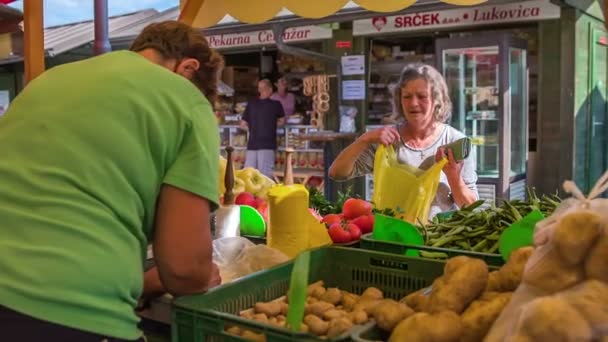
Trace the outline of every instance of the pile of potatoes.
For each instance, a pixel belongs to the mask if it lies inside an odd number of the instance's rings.
[[[485,261],[464,256],[453,257],[446,262],[443,275],[435,280],[431,287],[414,292],[398,301],[386,298],[378,288],[368,288],[360,296],[335,288],[326,288],[322,281],[309,286],[304,321],[300,330],[325,338],[337,337],[348,331],[355,325],[364,324],[373,319],[379,328],[387,333],[389,342],[407,341],[412,342],[497,342],[506,340],[520,342],[543,341],[573,341],[608,342],[608,222],[603,222],[600,216],[589,211],[566,214],[558,222],[546,245],[520,248],[512,253],[507,263],[498,270],[490,271]],[[284,328],[288,304],[285,298],[268,303],[258,303],[251,309],[240,313],[243,317]],[[254,341],[265,341],[264,336],[232,327],[229,332]],[[533,253],[535,258],[524,272],[527,263]]]
[[[372,318],[381,327],[386,330],[392,330],[396,324],[414,313],[407,305],[391,299],[385,299],[382,291],[373,287],[367,288],[360,296],[337,288],[325,288],[323,280],[308,286],[304,320],[300,328],[300,332],[307,332],[323,338],[335,338],[349,331],[356,325],[362,325],[368,323]],[[285,327],[288,307],[287,297],[282,298],[268,303],[256,303],[254,307],[239,313],[241,317],[280,327]],[[255,341],[265,341],[264,335],[235,327],[230,327],[226,332]]]
[[[335,288],[326,288],[321,281],[308,286],[304,320],[300,330],[324,338],[335,338],[350,330],[353,326],[365,324],[373,319],[378,328],[390,334],[389,341],[462,342],[481,341],[521,281],[524,266],[532,251],[531,247],[514,251],[508,263],[499,270],[489,273],[487,264],[480,260],[462,256],[450,259],[446,264],[443,276],[436,279],[431,288],[417,291],[398,301],[384,297],[383,291],[373,287],[368,288],[360,295],[355,294]],[[288,308],[287,296],[267,303],[256,303],[254,307],[239,313],[242,317],[278,327],[284,327]],[[265,341],[265,335],[231,326],[227,331],[232,334],[254,341]]]
[[[557,222],[551,237],[546,244],[537,248],[535,255],[523,277],[522,284],[515,294],[513,303],[507,308],[486,339],[488,342],[503,341],[508,337],[515,341],[608,341],[608,223],[602,220],[600,216],[590,211],[580,211],[565,215]]]
[[[525,265],[533,250],[531,246],[514,251],[506,264],[498,270],[490,272],[487,265],[484,261],[464,256],[460,256],[449,259],[444,268],[444,274],[435,280],[430,288],[426,288],[410,294],[400,301],[413,309],[415,313],[397,324],[390,332],[389,342],[405,341],[414,342],[422,341],[427,342],[465,342],[482,341],[503,309],[508,303],[513,292],[518,286],[521,281]]]

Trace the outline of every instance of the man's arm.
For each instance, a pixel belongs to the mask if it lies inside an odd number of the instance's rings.
[[[161,187],[158,203],[155,232],[153,243],[154,253],[159,279],[169,293],[177,296],[203,292],[207,289],[212,273],[212,242],[210,227],[210,205],[208,200],[187,191],[166,184]],[[156,293],[161,290],[156,282],[155,271],[149,271],[147,275],[148,285],[146,291]]]
[[[285,114],[284,109],[281,103],[277,101],[278,106],[277,107],[277,126],[279,127],[283,127],[285,124]]]

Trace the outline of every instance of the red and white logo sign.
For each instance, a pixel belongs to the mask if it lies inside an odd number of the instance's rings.
[[[470,7],[464,7],[452,10],[412,13],[401,15],[358,20],[353,22],[353,35],[368,35],[406,31],[423,30],[452,27],[530,21],[549,19],[556,19],[560,17],[560,7],[551,3],[550,0],[532,0],[507,4]]]
[[[254,31],[241,33],[214,35],[207,36],[207,38],[211,47],[219,50],[227,48],[256,46],[261,45],[270,45],[275,44],[274,33],[270,30],[264,30],[262,31]],[[331,29],[317,26],[305,26],[286,29],[283,34],[283,41],[288,42],[308,41],[315,40],[328,39],[332,38],[333,33]]]
[[[387,23],[387,17],[383,16],[381,17],[374,17],[372,20],[372,25],[379,31],[381,31]]]

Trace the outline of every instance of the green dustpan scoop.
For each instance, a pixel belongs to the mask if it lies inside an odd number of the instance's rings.
[[[373,239],[381,241],[387,241],[412,245],[417,245],[419,246],[424,245],[424,240],[422,235],[415,226],[403,220],[388,216],[379,214],[374,215]],[[407,249],[405,255],[415,257],[419,256],[419,251],[415,249]]]
[[[308,250],[298,255],[295,260],[290,279],[290,284],[288,292],[289,305],[286,320],[289,329],[295,331],[299,331],[304,317],[305,306],[306,300],[309,275],[310,253]]]
[[[533,236],[536,223],[544,219],[544,215],[538,210],[534,210],[520,220],[515,222],[503,231],[499,239],[499,251],[504,260],[507,261],[512,251],[522,247],[533,245]]]
[[[266,224],[262,215],[254,208],[250,206],[244,205],[240,205],[240,231],[241,235],[244,235],[257,237],[261,237],[265,236],[266,228]]]

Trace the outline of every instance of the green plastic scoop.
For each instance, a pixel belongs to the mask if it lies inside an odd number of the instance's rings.
[[[536,223],[544,219],[544,215],[538,210],[534,210],[525,216],[520,220],[513,223],[503,231],[499,239],[499,251],[504,260],[507,261],[512,251],[525,246],[529,246],[533,245],[533,236]]]
[[[299,331],[304,315],[305,304],[306,300],[309,274],[310,256],[310,251],[305,251],[298,255],[295,260],[290,279],[290,284],[288,294],[289,304],[286,321],[289,328],[294,331]]]
[[[373,239],[383,241],[387,241],[420,246],[424,245],[424,240],[422,235],[415,226],[401,219],[379,214],[374,215]],[[416,257],[419,256],[419,251],[414,249],[408,249],[405,254],[407,256],[412,256]]]
[[[262,215],[254,208],[250,206],[244,205],[240,205],[240,219],[239,226],[241,235],[244,235],[257,237],[261,237],[265,236],[266,228],[266,224]]]

